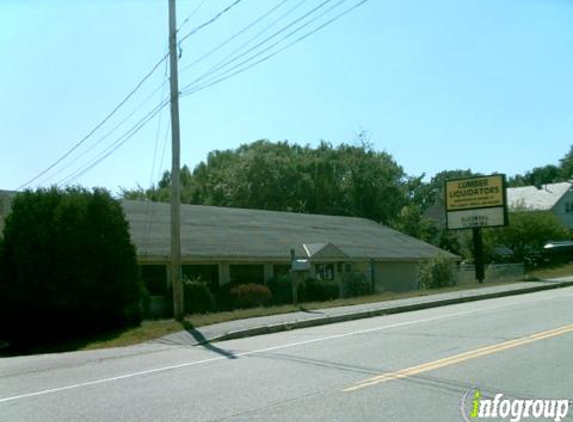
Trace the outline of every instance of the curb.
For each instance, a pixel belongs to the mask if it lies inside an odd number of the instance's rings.
[[[546,285],[530,287],[521,289],[482,294],[483,295],[464,296],[453,298],[398,306],[385,308],[375,309],[332,316],[327,316],[304,320],[295,320],[271,325],[267,325],[232,331],[203,341],[198,345],[214,342],[238,339],[254,336],[269,334],[303,328],[314,327],[324,325],[380,316],[434,308],[450,305],[518,295],[573,286],[573,281],[559,282]]]

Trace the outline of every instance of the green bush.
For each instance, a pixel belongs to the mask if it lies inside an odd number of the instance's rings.
[[[292,292],[293,294],[293,279],[290,274],[286,274],[267,281],[266,285],[270,290],[272,295],[271,300],[271,304],[289,304],[293,302]],[[304,296],[305,282],[299,282],[297,287],[298,291],[298,300],[300,301],[304,300]]]
[[[271,299],[271,291],[267,286],[254,283],[249,283],[245,284],[240,284],[232,288],[229,292],[233,304],[235,308],[247,308],[268,305]]]
[[[304,283],[303,291],[302,300],[307,302],[320,301],[326,301],[336,299],[338,299],[340,295],[338,282],[334,281],[321,280],[307,279]]]
[[[457,284],[457,280],[455,270],[455,265],[444,255],[439,255],[432,259],[425,261],[418,266],[418,274],[420,286],[421,289],[432,289],[453,286]]]
[[[191,280],[185,277],[183,278],[185,312],[190,314],[195,313],[205,313],[212,312],[216,310],[215,300],[213,295],[211,292],[207,283],[198,279]]]
[[[539,262],[543,251],[543,245],[549,241],[570,240],[572,234],[552,212],[542,211],[535,211],[520,207],[509,213],[509,225],[501,228],[484,229],[483,234],[484,250],[486,261],[516,262],[529,264]],[[501,247],[508,248],[513,252],[504,260],[495,259],[495,249]]]
[[[52,188],[47,190],[27,191],[14,196],[11,212],[5,220],[2,252],[0,256],[0,294],[4,303],[0,310],[0,338],[7,340],[15,347],[26,347],[35,343],[56,341],[137,324],[141,321],[143,288],[138,276],[135,248],[131,242],[127,223],[121,206],[106,190],[96,189],[91,192],[80,188],[57,189]],[[41,328],[30,334],[30,322],[41,322]]]
[[[371,284],[369,280],[361,273],[352,272],[350,273],[344,273],[342,276],[342,285],[341,283],[343,297],[356,297],[368,295],[372,293],[371,288]]]

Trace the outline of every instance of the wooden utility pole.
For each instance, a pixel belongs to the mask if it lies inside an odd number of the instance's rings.
[[[171,281],[173,292],[173,304],[174,318],[178,321],[183,320],[184,314],[184,306],[181,264],[180,208],[180,141],[178,76],[177,34],[176,21],[176,13],[175,0],[169,0],[169,36],[170,70],[171,114],[172,148],[171,195]]]

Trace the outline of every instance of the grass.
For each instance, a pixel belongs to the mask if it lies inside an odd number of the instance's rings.
[[[324,302],[316,302],[306,303],[296,306],[292,305],[284,305],[268,307],[261,307],[206,314],[188,315],[183,322],[178,322],[171,319],[159,320],[146,320],[138,327],[112,332],[51,346],[42,346],[26,352],[28,354],[83,350],[92,350],[105,348],[129,346],[153,340],[183,330],[224,322],[243,319],[282,314],[301,311],[319,310],[333,307],[372,303],[415,297],[421,297],[439,293],[489,287],[493,284],[475,284],[458,286],[447,288],[400,293],[386,292],[374,295],[355,298],[340,299]],[[496,285],[515,283],[496,283]]]
[[[246,309],[206,314],[188,315],[183,322],[177,322],[171,319],[161,320],[146,320],[138,327],[110,332],[94,336],[77,339],[73,341],[54,345],[38,347],[25,353],[30,354],[83,350],[92,350],[105,348],[129,346],[153,340],[182,330],[235,320],[304,311],[319,310],[333,307],[372,303],[415,297],[420,297],[440,293],[489,287],[493,284],[486,282],[482,284],[466,284],[448,288],[400,293],[386,292],[374,295],[355,298],[340,299],[324,302],[305,303],[298,306],[286,305]],[[573,264],[548,267],[531,271],[527,274],[527,280],[554,278],[573,275]],[[514,284],[519,280],[504,282],[496,282],[495,285]]]
[[[568,263],[566,264],[560,264],[539,268],[528,272],[527,276],[534,279],[547,279],[564,277],[569,276],[573,276],[573,263]]]

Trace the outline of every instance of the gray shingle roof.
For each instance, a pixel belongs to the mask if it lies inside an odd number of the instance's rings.
[[[568,182],[564,182],[560,183],[557,183],[542,185],[539,190],[536,186],[530,186],[514,188],[508,188],[507,191],[508,204],[509,208],[514,208],[523,206],[529,209],[541,211],[551,210],[557,203],[572,187],[572,183]]]
[[[332,244],[351,259],[370,259],[394,261],[428,259],[444,251],[438,248],[367,219],[348,217],[318,215],[193,205],[181,205],[182,235],[182,259],[197,260],[260,260],[289,261],[289,250],[294,247],[298,257],[307,257],[302,244]],[[142,258],[167,259],[170,249],[170,217],[169,204],[124,200],[122,202],[134,241]],[[450,258],[455,259],[455,255],[447,254]]]

